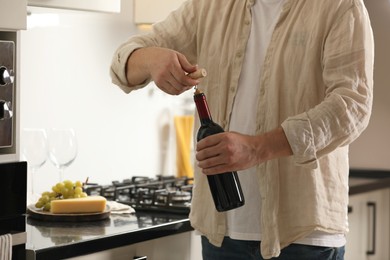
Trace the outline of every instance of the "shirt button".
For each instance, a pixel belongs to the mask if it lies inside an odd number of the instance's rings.
[[[250,25],[250,21],[248,20],[246,20],[245,23],[245,25]]]
[[[240,57],[238,58],[242,57],[242,52],[240,51],[238,52],[237,53],[237,57]]]
[[[265,92],[264,88],[261,88],[260,91],[260,95],[263,96]]]
[[[231,88],[230,86],[230,91],[233,92],[235,92],[236,88],[237,87],[232,86]]]

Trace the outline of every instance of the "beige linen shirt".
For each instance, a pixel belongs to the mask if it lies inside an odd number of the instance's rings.
[[[257,108],[257,135],[282,126],[293,151],[293,156],[268,161],[257,166],[257,174],[260,188],[262,204],[260,225],[262,230],[261,252],[264,258],[279,256],[281,249],[316,230],[332,233],[344,233],[348,231],[347,216],[348,194],[348,145],[357,138],[366,127],[371,113],[373,89],[373,39],[370,21],[362,0],[287,0],[275,28],[265,57],[259,90],[259,102]],[[134,36],[118,48],[114,56],[111,68],[112,81],[127,93],[144,86],[148,83],[132,88],[128,87],[126,76],[126,61],[133,50],[147,46],[156,46],[170,48],[183,53],[191,62],[207,69],[208,75],[199,86],[206,94],[214,120],[224,127],[228,126],[251,25],[251,7],[256,0],[225,0],[221,1],[199,0],[187,1],[164,21],[154,25],[153,31],[145,35]],[[217,212],[214,207],[206,177],[196,168],[190,219],[192,226],[206,236],[215,245],[220,245],[226,233],[226,214]],[[199,128],[199,119],[194,127]]]

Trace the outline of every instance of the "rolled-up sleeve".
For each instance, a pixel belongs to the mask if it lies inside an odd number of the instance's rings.
[[[194,7],[191,1],[187,1],[175,11],[174,11],[163,21],[154,24],[151,32],[149,33],[133,36],[127,41],[118,47],[112,59],[110,70],[110,75],[114,84],[120,87],[123,91],[127,93],[145,86],[149,83],[151,79],[148,79],[140,85],[129,87],[126,75],[127,73],[127,61],[133,51],[140,48],[147,47],[161,47],[175,50],[185,55],[190,62],[195,62],[195,51],[194,45],[196,45],[195,37],[196,29],[196,19]]]
[[[141,88],[146,85],[148,81],[141,85],[131,88],[129,87],[126,74],[126,67],[127,61],[132,52],[137,49],[143,47],[142,45],[127,43],[129,44],[124,44],[118,48],[113,57],[110,69],[110,74],[112,81],[112,83],[118,86],[126,93],[128,93],[135,89]]]
[[[293,152],[296,164],[311,168],[318,168],[318,159],[340,147],[350,144],[364,131],[368,124],[371,113],[373,96],[373,77],[374,45],[371,27],[367,12],[360,1],[355,1],[353,6],[341,16],[331,29],[325,41],[322,57],[322,63],[323,71],[322,76],[325,87],[325,98],[321,103],[304,113],[286,119],[282,125]]]

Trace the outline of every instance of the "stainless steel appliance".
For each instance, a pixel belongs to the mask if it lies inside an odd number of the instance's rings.
[[[14,93],[14,72],[15,46],[14,42],[10,41],[0,41],[0,148],[12,147],[14,143],[14,132],[13,115]]]
[[[178,178],[174,176],[157,176],[156,178],[152,178],[141,176],[136,176],[122,181],[112,181],[112,185],[107,185],[89,184],[84,187],[88,195],[100,195],[105,197],[106,199],[115,201],[132,206],[137,212],[148,211],[172,213],[184,214],[188,214],[190,210],[192,194],[192,184],[193,178],[182,177]]]
[[[0,213],[0,236],[7,234],[11,234],[12,246],[12,260],[21,260],[26,258],[25,247],[27,237],[26,234],[26,202],[27,180],[27,162],[15,162],[13,163],[0,163],[0,197],[3,198]]]
[[[4,198],[2,204],[0,212],[0,236],[10,237],[6,246],[12,246],[12,260],[26,259],[26,252],[25,248],[27,235],[26,234],[26,204],[27,182],[27,162],[18,162],[18,138],[16,109],[17,101],[16,75],[17,32],[9,31],[0,31],[0,197]]]

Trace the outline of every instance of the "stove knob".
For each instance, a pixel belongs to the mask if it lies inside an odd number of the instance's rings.
[[[0,100],[0,120],[8,119],[12,118],[13,114],[11,102],[2,100]]]
[[[7,68],[3,66],[4,67],[0,67],[0,85],[12,84],[13,82],[13,78],[14,78],[12,74],[13,74],[11,70],[10,72]]]

